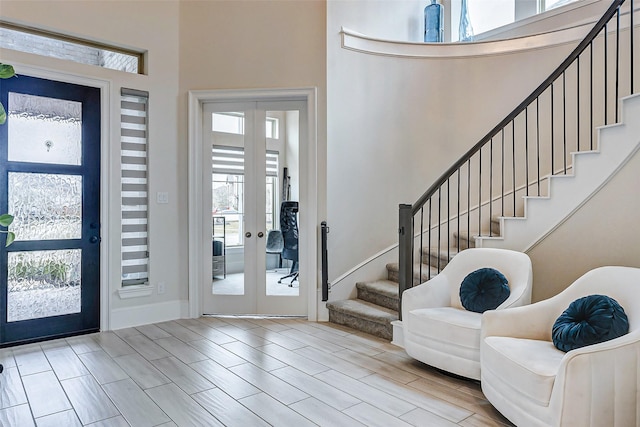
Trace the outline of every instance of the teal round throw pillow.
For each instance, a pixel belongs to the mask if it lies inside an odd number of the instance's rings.
[[[628,318],[624,310],[615,299],[602,295],[589,295],[573,301],[569,306],[558,318],[555,322],[552,329],[552,337],[554,345],[560,350],[567,352],[574,349],[610,340],[621,336],[627,333],[629,329]]]
[[[467,275],[462,282],[460,288],[460,299],[463,306],[466,310],[481,313],[487,310],[491,310],[496,308],[508,298],[510,294],[510,289],[508,285],[508,281],[504,275],[496,269],[490,268],[481,268]]]

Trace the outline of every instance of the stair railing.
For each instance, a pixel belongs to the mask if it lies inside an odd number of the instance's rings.
[[[520,207],[517,202],[523,196],[545,196],[543,183],[552,175],[566,174],[572,170],[571,152],[593,150],[597,127],[617,122],[619,112],[618,101],[621,95],[634,94],[634,1],[614,0],[596,24],[565,60],[520,104],[443,174],[413,205],[403,204],[399,205],[399,290],[401,299],[404,290],[429,279],[443,268],[454,253],[453,244],[460,250],[473,245],[476,237],[497,237],[490,223],[494,217],[518,216]],[[621,38],[622,32],[627,31],[629,36]],[[625,21],[621,28],[621,16]],[[621,11],[626,2],[628,7]],[[613,23],[615,29],[608,28]]]

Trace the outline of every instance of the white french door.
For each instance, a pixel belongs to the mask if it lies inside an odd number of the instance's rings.
[[[299,147],[302,135],[306,135],[306,103],[299,101],[266,101],[262,102],[212,102],[203,104],[202,131],[204,160],[203,175],[203,222],[205,234],[212,237],[203,254],[205,269],[202,291],[203,314],[307,315],[307,290],[303,281],[297,280],[299,245],[293,250],[285,250],[286,258],[281,261],[281,255],[271,245],[267,254],[267,237],[274,229],[276,234],[280,231],[281,207],[283,201],[298,201],[300,197]],[[288,217],[297,223],[302,211]],[[290,249],[297,241],[297,237],[288,240]],[[292,277],[282,278],[292,273]]]

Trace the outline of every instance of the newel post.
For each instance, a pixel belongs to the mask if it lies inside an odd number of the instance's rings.
[[[413,260],[413,224],[412,205],[404,204],[400,204],[399,207],[399,292],[400,303],[399,308],[399,317],[402,321],[402,296],[405,289],[413,287],[413,270],[412,266]]]

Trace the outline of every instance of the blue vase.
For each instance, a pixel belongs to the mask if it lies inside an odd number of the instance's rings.
[[[424,24],[425,28],[424,35],[424,42],[444,42],[444,7],[435,0],[431,0],[431,4],[427,5],[424,10]]]
[[[467,0],[462,0],[461,7],[460,19],[459,28],[459,42],[469,42],[474,40],[474,35],[467,4]]]

